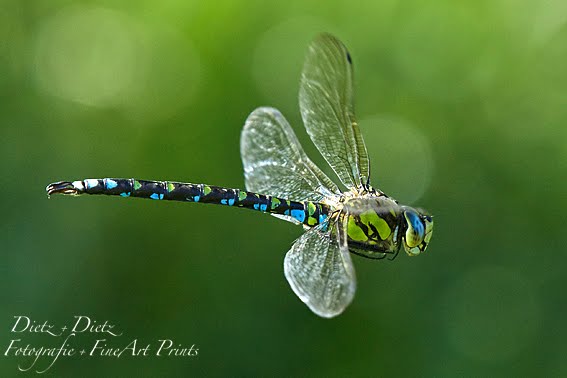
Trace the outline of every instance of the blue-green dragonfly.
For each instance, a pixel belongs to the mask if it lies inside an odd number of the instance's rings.
[[[246,120],[241,136],[241,155],[244,167],[246,191],[203,184],[111,178],[55,182],[46,187],[48,195],[57,194],[75,195],[86,194],[99,194],[167,200],[218,204],[251,209],[272,214],[280,218],[303,226],[306,232],[295,241],[283,260],[285,276],[296,295],[316,314],[323,317],[333,317],[343,312],[353,299],[356,289],[356,280],[350,252],[373,259],[380,259],[389,256],[393,259],[402,247],[412,257],[424,252],[431,239],[433,227],[432,217],[423,210],[401,205],[397,201],[370,185],[370,166],[366,147],[354,115],[352,59],[345,46],[331,34],[321,34],[309,46],[301,77],[299,99],[303,122],[312,141],[347,190],[342,190],[307,157],[289,124],[280,112],[274,108],[262,107],[254,110]]]

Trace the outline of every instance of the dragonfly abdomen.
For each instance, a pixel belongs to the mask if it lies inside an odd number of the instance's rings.
[[[323,222],[329,214],[329,208],[321,203],[309,201],[294,201],[241,190],[204,184],[197,184],[166,181],[158,181],[131,179],[105,178],[103,179],[88,179],[70,182],[59,182],[51,184],[46,188],[48,195],[55,194],[62,194],[73,195],[88,194],[95,195],[99,194],[150,199],[217,204],[244,208],[291,217],[295,221],[311,227]]]

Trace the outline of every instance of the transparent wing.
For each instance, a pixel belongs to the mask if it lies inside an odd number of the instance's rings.
[[[309,47],[302,73],[299,96],[301,113],[306,129],[312,140],[322,155],[333,169],[343,184],[348,187],[359,187],[363,184],[367,184],[369,177],[369,162],[365,145],[354,115],[353,94],[353,75],[351,58],[345,46],[336,38],[328,34],[322,34],[315,39]]]
[[[241,136],[241,155],[244,167],[246,190],[288,199],[299,201],[307,200],[318,201],[325,197],[340,194],[340,190],[306,155],[287,121],[277,109],[262,107],[253,111],[246,120]]]
[[[340,314],[351,302],[354,296],[356,288],[356,279],[346,240],[346,227],[340,225],[334,237],[332,231],[326,231],[326,222],[306,232],[294,243],[286,255],[284,262],[284,269],[285,275],[293,291],[313,312],[320,316],[329,318]]]

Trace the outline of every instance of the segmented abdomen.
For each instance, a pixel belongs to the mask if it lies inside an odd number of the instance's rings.
[[[165,181],[155,181],[131,179],[103,178],[105,179],[87,179],[71,183],[78,193],[113,195],[125,197],[134,197],[158,200],[164,200],[218,204],[251,209],[263,212],[288,216],[307,226],[315,226],[326,219],[330,210],[327,206],[317,202],[307,201],[294,201],[241,190],[202,184],[196,184]]]

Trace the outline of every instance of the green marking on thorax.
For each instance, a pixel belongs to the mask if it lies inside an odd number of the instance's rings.
[[[368,240],[368,238],[362,229],[357,225],[355,220],[353,216],[349,216],[348,222],[347,225],[347,233],[350,238],[355,241],[363,242],[367,240]]]
[[[205,185],[203,189],[204,196],[208,195],[211,191],[211,188],[209,186]]]
[[[247,197],[247,193],[244,191],[240,191],[238,197],[239,201],[243,201]]]
[[[140,189],[142,185],[141,184],[138,180],[134,180],[134,190],[136,190]]]
[[[372,210],[367,211],[360,214],[360,219],[362,223],[368,226],[369,230],[371,229],[370,225],[374,226],[378,232],[380,239],[385,240],[389,237],[392,232],[388,224],[384,219],[380,218],[376,212]]]
[[[175,187],[173,183],[169,182],[168,181],[168,186],[167,188],[168,192],[173,192],[171,191],[175,190]]]

